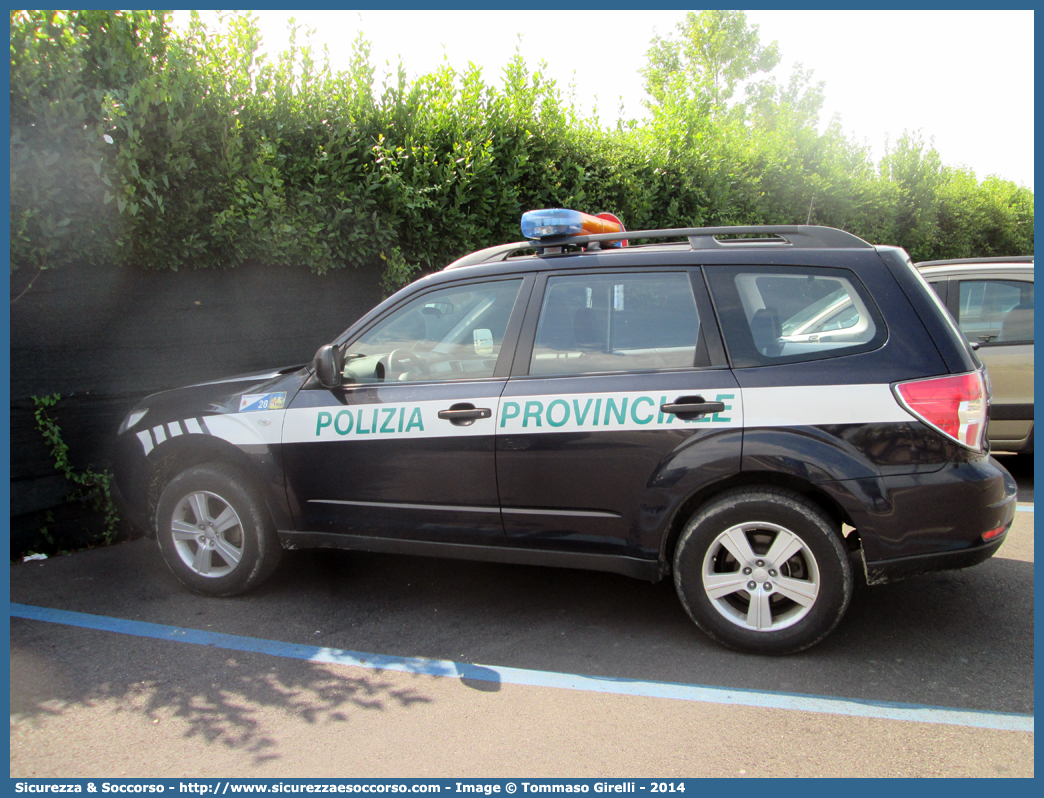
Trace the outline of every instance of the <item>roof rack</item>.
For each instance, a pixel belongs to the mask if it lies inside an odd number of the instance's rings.
[[[483,263],[502,261],[515,252],[533,248],[528,242],[522,241],[490,247],[475,251],[464,256],[444,267],[443,271]]]
[[[870,244],[854,235],[835,228],[805,225],[756,225],[650,230],[640,230],[543,239],[530,241],[528,246],[537,248],[628,239],[647,239],[688,238],[692,249],[722,249],[751,246],[794,246],[806,248],[871,248]],[[760,236],[757,238],[723,238],[727,236]]]
[[[535,249],[538,255],[558,253],[566,245],[583,245],[624,240],[686,238],[692,250],[711,250],[715,249],[792,247],[801,248],[872,248],[871,244],[853,234],[835,228],[807,225],[757,225],[753,226],[737,226],[648,230],[639,230],[538,239],[496,246],[471,253],[446,266],[446,270],[482,263],[506,260],[512,253],[528,249]]]

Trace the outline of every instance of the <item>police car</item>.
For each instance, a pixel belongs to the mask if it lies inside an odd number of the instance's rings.
[[[990,399],[985,371],[937,297],[900,248],[874,246],[841,230],[807,225],[625,231],[618,220],[555,209],[529,212],[521,220],[525,240],[476,252],[402,289],[319,350],[310,366],[255,374],[151,395],[132,410],[119,429],[115,481],[128,514],[155,534],[168,567],[192,590],[225,597],[254,588],[275,569],[283,549],[323,547],[602,570],[654,581],[671,576],[686,611],[703,631],[724,645],[751,652],[791,652],[817,643],[837,625],[848,607],[856,572],[871,585],[928,571],[974,566],[998,550],[1014,518],[1016,486],[1009,474],[989,456],[984,438]]]

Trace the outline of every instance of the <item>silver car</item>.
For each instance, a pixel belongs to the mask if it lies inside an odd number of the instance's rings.
[[[1033,289],[1034,283],[1033,260],[1031,256],[1005,257],[920,262],[917,267],[945,304],[965,336],[977,349],[978,356],[987,367],[992,387],[993,401],[987,435],[993,451],[1031,453],[1033,448]]]

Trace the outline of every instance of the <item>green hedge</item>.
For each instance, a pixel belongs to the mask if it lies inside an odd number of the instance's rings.
[[[878,165],[834,125],[820,135],[806,114],[781,95],[761,97],[758,116],[693,117],[690,109],[662,109],[650,123],[619,124],[614,131],[581,117],[555,86],[516,55],[508,62],[500,85],[489,84],[475,67],[459,74],[447,66],[411,82],[402,71],[377,87],[366,40],[355,40],[351,68],[336,74],[304,44],[295,42],[272,63],[257,57],[258,29],[250,16],[233,16],[218,34],[194,21],[185,35],[173,33],[163,12],[21,11],[11,15],[11,268],[53,268],[106,260],[145,269],[233,267],[249,259],[322,271],[349,266],[381,269],[389,289],[479,247],[519,239],[519,215],[530,208],[561,206],[618,213],[631,229],[742,223],[815,223],[843,227],[875,243],[904,245],[915,259],[1033,252],[1033,193],[1012,183],[945,167],[937,153],[916,135],[904,135]]]

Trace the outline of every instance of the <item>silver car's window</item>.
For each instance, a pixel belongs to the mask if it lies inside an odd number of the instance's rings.
[[[959,285],[958,323],[961,331],[969,341],[985,344],[1033,343],[1033,283],[1028,281],[1008,280],[962,280]]]

